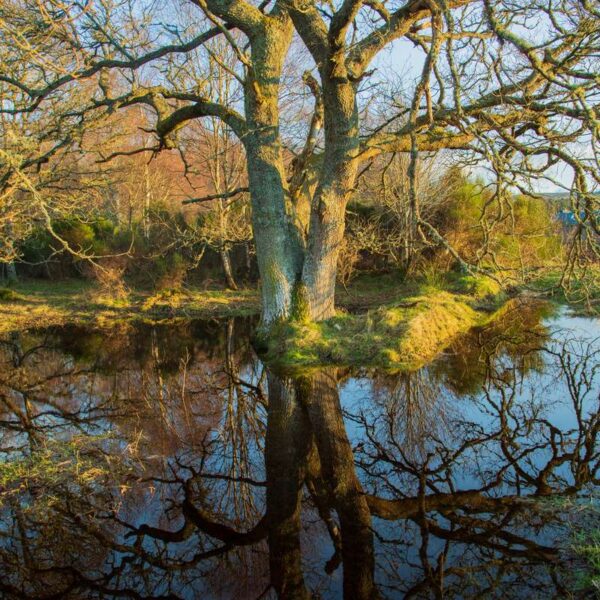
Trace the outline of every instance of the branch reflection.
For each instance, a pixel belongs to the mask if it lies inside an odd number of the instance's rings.
[[[248,341],[252,323],[241,321],[128,327],[109,333],[72,328],[14,334],[0,346],[0,452],[0,592],[7,598],[97,597],[208,598],[378,598],[550,597],[571,594],[567,559],[560,550],[568,528],[568,496],[575,501],[599,485],[600,345],[596,339],[542,325],[540,311],[529,305],[506,315],[501,329],[492,324],[461,339],[441,359],[416,373],[370,373],[338,369],[314,370],[292,375],[267,370],[253,355]]]

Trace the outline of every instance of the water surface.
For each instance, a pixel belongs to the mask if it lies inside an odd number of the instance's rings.
[[[549,313],[541,304],[515,305],[501,321],[465,335],[431,365],[411,373],[342,368],[311,370],[293,376],[271,371],[255,356],[249,341],[253,324],[250,320],[190,321],[166,325],[133,324],[103,331],[72,326],[16,333],[0,342],[0,593],[7,598],[342,598],[561,598],[577,594],[575,573],[580,566],[568,550],[574,522],[593,521],[600,466],[600,323],[596,320]]]

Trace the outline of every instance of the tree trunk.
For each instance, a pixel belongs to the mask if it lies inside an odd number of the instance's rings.
[[[6,263],[6,267],[7,279],[9,283],[13,283],[17,281],[18,279],[15,263],[11,261],[11,262]]]
[[[345,200],[323,189],[315,199],[316,209],[312,211],[307,251],[302,274],[302,283],[307,295],[308,307],[307,315],[311,320],[318,321],[332,317],[335,313],[335,288],[337,272],[337,263],[340,245],[343,239],[345,222],[344,223]]]
[[[250,245],[249,241],[244,242],[244,250],[245,264],[246,272],[245,279],[248,283],[251,280],[252,264]]]
[[[300,277],[303,259],[303,245],[302,236],[293,214],[293,208],[286,197],[286,181],[279,135],[279,85],[284,58],[291,41],[292,29],[289,19],[281,17],[265,20],[260,33],[252,41],[252,68],[247,76],[245,99],[245,109],[249,132],[244,141],[247,158],[249,187],[251,196],[253,229],[261,284],[262,308],[262,328],[267,331],[277,322],[288,319],[293,311],[294,294]]]
[[[253,211],[252,212],[253,227],[261,285],[262,313],[262,326],[268,328],[277,322],[288,319],[292,313],[292,307],[295,288],[299,280],[302,266],[303,252],[301,241],[286,208],[283,175],[279,148],[268,147],[262,144],[257,148],[251,148],[249,154],[249,177]]]
[[[282,16],[264,21],[259,35],[255,35],[251,41],[253,67],[248,72],[245,92],[245,106],[249,133],[244,138],[247,160],[249,184],[252,203],[254,236],[261,282],[263,331],[268,331],[274,323],[296,317],[319,321],[333,316],[337,261],[344,232],[346,202],[355,184],[359,147],[356,85],[348,76],[343,52],[331,55],[319,66],[323,91],[325,145],[316,192],[312,202],[307,244],[300,216],[292,204],[284,170],[279,135],[279,84],[284,56],[291,40],[292,29],[289,21]]]
[[[7,279],[9,283],[13,283],[18,280],[16,268],[14,261],[10,260],[11,261],[5,263],[6,267],[6,273]],[[8,221],[5,227],[5,231],[8,242],[9,251],[12,253],[11,249],[13,245],[14,237],[14,231],[12,222]]]
[[[222,246],[220,250],[220,254],[225,276],[227,287],[232,290],[237,290],[238,288],[235,281],[232,268],[229,251],[226,246]]]
[[[144,167],[144,203],[142,217],[143,229],[144,237],[147,241],[149,239],[150,227],[150,216],[151,194],[148,165],[145,162]]]
[[[348,198],[355,185],[359,147],[358,128],[358,114],[355,85],[347,78],[343,54],[337,58],[334,54],[320,69],[323,89],[325,146],[319,181],[312,206],[307,249],[302,276],[303,287],[306,289],[310,318],[316,321],[326,319],[334,315],[334,301],[337,270],[337,262],[345,228],[345,211]]]

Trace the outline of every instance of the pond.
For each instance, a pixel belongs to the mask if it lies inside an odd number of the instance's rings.
[[[550,598],[577,595],[580,564],[569,542],[576,528],[597,526],[595,506],[600,472],[600,321],[573,317],[537,302],[515,303],[500,320],[462,336],[435,362],[416,372],[385,372],[369,369],[333,368],[276,374],[262,364],[251,348],[252,319],[236,319],[153,324],[126,324],[105,331],[73,326],[15,333],[0,342],[0,594],[7,598],[433,598]]]

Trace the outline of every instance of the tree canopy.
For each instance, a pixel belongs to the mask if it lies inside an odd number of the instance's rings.
[[[246,156],[249,188],[263,297],[263,322],[268,323],[300,313],[317,320],[332,315],[336,263],[343,234],[346,205],[360,178],[380,156],[407,152],[412,238],[443,245],[465,262],[420,211],[418,163],[427,152],[452,151],[455,159],[483,171],[493,193],[488,196],[498,215],[510,212],[513,192],[530,194],[549,189],[567,192],[578,224],[568,253],[570,270],[598,255],[598,186],[600,6],[587,0],[500,0],[348,0],[329,2],[310,0],[266,0],[257,5],[245,0],[174,0],[164,3],[141,0],[5,0],[0,8],[0,87],[3,127],[0,175],[0,194],[22,185],[26,174],[39,172],[52,155],[80,147],[96,121],[122,108],[141,105],[149,116],[152,143],[120,151],[152,153],[174,147],[184,156],[193,149],[182,134],[195,119],[217,119],[240,139]],[[214,81],[225,76],[231,83],[226,96],[220,95]]]

